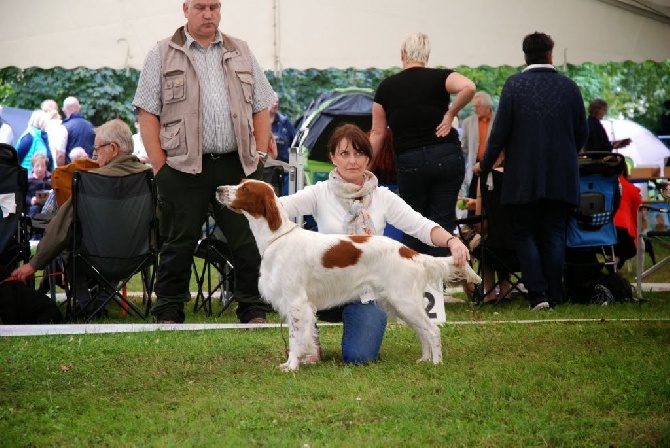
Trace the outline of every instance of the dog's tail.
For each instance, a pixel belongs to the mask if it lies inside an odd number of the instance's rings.
[[[421,255],[421,259],[427,276],[428,283],[445,283],[449,286],[459,286],[465,283],[470,284],[479,284],[482,280],[467,263],[461,267],[455,267],[452,257],[434,257],[427,255]]]

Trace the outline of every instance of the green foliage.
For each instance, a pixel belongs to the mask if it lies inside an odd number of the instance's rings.
[[[43,99],[53,98],[60,104],[69,95],[77,96],[82,104],[84,114],[96,124],[118,117],[133,122],[131,104],[140,73],[134,69],[121,70],[107,69],[92,70],[80,67],[72,70],[60,68],[47,69],[31,68],[23,70],[13,67],[0,69],[0,104],[29,109],[37,108]],[[663,101],[670,98],[670,61],[634,63],[634,62],[570,65],[558,68],[574,80],[582,90],[586,106],[593,98],[602,98],[609,103],[609,116],[634,120],[654,131],[663,111]],[[336,88],[349,87],[376,88],[383,78],[398,72],[400,68],[359,70],[351,69],[303,70],[287,69],[280,73],[266,72],[272,87],[281,95],[281,111],[295,120],[318,94]],[[460,73],[474,81],[478,89],[490,93],[496,102],[507,77],[520,71],[521,67],[506,66],[494,67],[483,66],[475,68],[461,66],[454,68]],[[463,118],[473,111],[469,105],[460,113]]]
[[[80,67],[70,70],[58,67],[51,69],[31,68],[23,70],[13,67],[0,70],[0,103],[26,109],[38,109],[43,99],[55,99],[60,106],[67,96],[77,96],[82,106],[82,113],[97,126],[114,118],[120,118],[130,123],[134,121],[131,103],[140,73],[136,70],[117,70],[106,68],[95,70]]]
[[[477,87],[477,90],[486,92],[490,94],[496,105],[505,81],[508,77],[521,71],[522,67],[516,67],[506,66],[494,67],[484,66],[473,68],[463,66],[459,66],[454,69],[459,73],[473,81]],[[474,113],[474,109],[470,103],[459,114],[462,119]]]
[[[629,61],[621,63],[583,64],[578,66],[568,65],[566,74],[577,82],[587,103],[594,98],[601,98],[608,102],[609,108],[608,117],[632,119],[653,131],[657,129],[660,117],[663,112],[663,102],[670,98],[670,60],[660,63],[649,61],[638,63]]]
[[[280,108],[282,113],[286,114],[294,120],[301,114],[315,97],[324,92],[337,88],[354,87],[375,89],[384,78],[398,71],[398,69],[370,69],[364,70],[350,69],[342,70],[336,69],[318,70],[314,69],[300,70],[288,69],[277,75],[273,72],[268,72],[267,77],[274,89],[281,97]]]

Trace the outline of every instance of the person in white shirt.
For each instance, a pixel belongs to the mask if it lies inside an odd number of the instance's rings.
[[[66,162],[66,149],[68,138],[68,132],[62,122],[57,103],[52,99],[46,99],[41,104],[41,110],[45,112],[48,117],[48,121],[45,127],[45,132],[47,133],[49,144],[49,148],[56,166],[63,166]]]
[[[13,130],[9,124],[5,122],[0,118],[0,143],[8,144],[14,146],[14,135]],[[0,117],[2,114],[3,108],[0,104]]]
[[[145,148],[142,140],[141,133],[140,125],[137,119],[137,117],[135,114],[135,120],[134,124],[137,131],[137,133],[133,134],[133,155],[137,157],[142,163],[148,163],[149,159]]]
[[[336,167],[330,174],[328,180],[305,188],[292,195],[279,198],[280,204],[289,217],[313,215],[320,233],[359,235],[382,235],[387,223],[431,246],[449,248],[457,266],[461,266],[469,260],[469,252],[461,240],[411,208],[405,201],[385,187],[379,187],[376,176],[366,169],[372,157],[372,150],[369,139],[361,129],[351,124],[346,124],[335,129],[328,143],[328,149],[331,161]],[[342,354],[344,363],[365,364],[377,360],[386,326],[386,315],[374,302],[374,294],[370,290],[358,300],[339,308],[319,313],[319,317],[324,320],[343,322]],[[320,361],[320,352],[300,361],[304,363],[313,363]]]

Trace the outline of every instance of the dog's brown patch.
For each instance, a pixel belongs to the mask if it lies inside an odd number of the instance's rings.
[[[415,251],[411,249],[406,246],[401,246],[399,250],[399,254],[402,258],[411,259],[415,257],[415,256],[419,254]]]
[[[343,240],[336,245],[328,249],[322,256],[322,265],[326,268],[337,268],[335,267],[343,268],[356,265],[362,254],[361,250],[355,247],[353,243]]]
[[[281,226],[281,217],[277,206],[275,193],[271,186],[265,182],[257,181],[244,181],[237,187],[235,200],[231,204],[232,208],[245,211],[256,218],[263,217],[267,220],[270,230],[274,232]]]
[[[349,237],[353,242],[358,243],[360,244],[365,243],[370,239],[370,236],[366,235],[353,235]]]

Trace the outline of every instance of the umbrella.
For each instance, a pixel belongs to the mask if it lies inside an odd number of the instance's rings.
[[[611,141],[630,138],[631,142],[628,146],[614,150],[627,157],[630,157],[633,161],[635,166],[644,165],[657,165],[663,170],[667,158],[670,157],[670,150],[662,141],[646,128],[639,124],[630,120],[617,119],[615,120],[603,120],[601,121]]]

